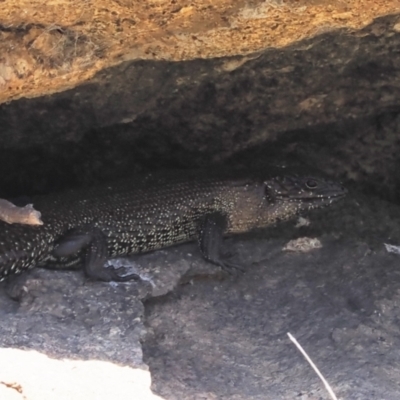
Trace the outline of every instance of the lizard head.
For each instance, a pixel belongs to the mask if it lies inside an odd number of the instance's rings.
[[[268,200],[272,203],[282,202],[291,204],[298,211],[300,211],[327,206],[340,199],[346,195],[347,191],[340,183],[335,182],[322,178],[310,176],[284,175],[267,180],[264,182],[266,189],[266,195]]]

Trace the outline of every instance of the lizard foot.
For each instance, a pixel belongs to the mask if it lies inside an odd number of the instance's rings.
[[[125,273],[126,269],[127,268],[121,267],[115,268],[111,267],[106,269],[108,276],[109,279],[107,281],[123,282],[132,281],[130,280],[140,281],[141,279],[140,275],[133,273],[126,275],[120,275],[119,272]]]
[[[236,275],[238,273],[243,273],[245,270],[245,268],[239,264],[233,263],[229,261],[223,260],[221,260],[216,262],[216,265],[220,266],[223,270],[232,275]]]

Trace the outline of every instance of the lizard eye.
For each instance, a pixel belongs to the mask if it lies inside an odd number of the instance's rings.
[[[316,180],[312,179],[308,179],[306,182],[306,187],[309,189],[313,189],[317,188],[318,185]]]

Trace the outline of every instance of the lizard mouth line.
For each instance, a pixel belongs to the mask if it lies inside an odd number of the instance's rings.
[[[347,193],[343,193],[339,194],[335,194],[330,196],[322,196],[324,195],[312,197],[307,198],[299,196],[293,197],[293,196],[289,198],[289,201],[293,200],[294,201],[310,202],[318,200],[321,201],[327,201],[335,199],[339,199],[345,196],[346,194]],[[281,197],[281,199],[286,199],[283,197]]]

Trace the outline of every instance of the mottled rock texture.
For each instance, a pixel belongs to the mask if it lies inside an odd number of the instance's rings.
[[[0,102],[21,97],[30,97],[65,90],[85,81],[99,71],[127,60],[145,59],[178,61],[250,54],[270,47],[279,48],[320,33],[345,27],[354,30],[362,29],[375,18],[397,12],[399,8],[399,0],[355,0],[351,2],[316,0],[219,0],[215,1],[207,0],[87,0],[79,2],[66,0],[57,0],[51,3],[34,0],[7,0],[0,3],[0,89]]]

